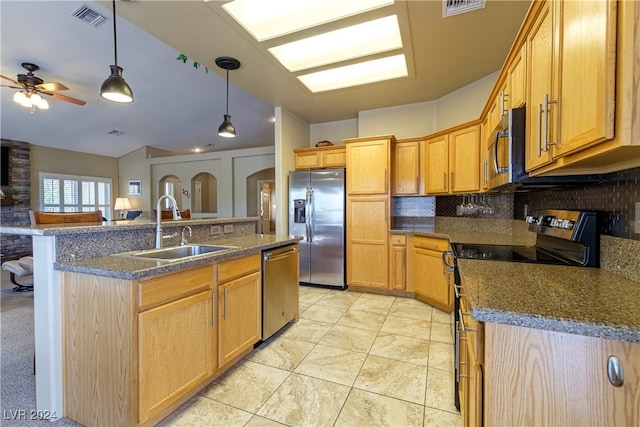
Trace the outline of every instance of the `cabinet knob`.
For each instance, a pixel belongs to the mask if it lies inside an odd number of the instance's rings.
[[[609,356],[607,366],[608,376],[609,380],[612,385],[616,387],[621,387],[624,383],[624,377],[623,368],[621,363],[619,359],[615,356]]]

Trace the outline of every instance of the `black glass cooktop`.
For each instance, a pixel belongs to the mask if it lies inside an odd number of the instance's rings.
[[[568,265],[580,265],[578,262],[553,255],[535,246],[490,245],[482,244],[460,243],[451,243],[452,249],[455,256],[460,259],[473,259],[499,261],[517,262],[547,264]]]

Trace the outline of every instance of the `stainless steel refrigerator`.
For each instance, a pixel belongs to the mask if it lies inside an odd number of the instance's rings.
[[[345,276],[345,169],[324,169],[318,170],[289,172],[289,234],[304,237],[300,244],[300,284],[313,285],[342,289],[346,289]]]

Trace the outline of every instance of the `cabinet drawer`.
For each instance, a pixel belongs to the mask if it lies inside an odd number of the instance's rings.
[[[261,258],[259,253],[258,253],[244,257],[222,262],[217,265],[218,271],[218,284],[221,284],[242,276],[261,270]]]
[[[405,246],[406,244],[406,236],[404,235],[391,235],[391,236],[390,240],[392,245],[397,246]]]
[[[440,252],[447,251],[449,243],[447,239],[442,239],[420,236],[413,236],[413,244],[414,248],[426,249]]]
[[[169,274],[141,281],[138,283],[139,301],[139,309],[142,311],[155,306],[160,305],[193,293],[209,289],[213,283],[213,264],[205,266]]]

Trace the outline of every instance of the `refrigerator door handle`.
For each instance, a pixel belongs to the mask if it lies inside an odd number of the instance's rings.
[[[307,240],[309,243],[313,242],[313,212],[312,208],[313,198],[313,187],[307,187],[307,203],[306,210],[307,214],[305,220],[306,220],[307,234]]]

